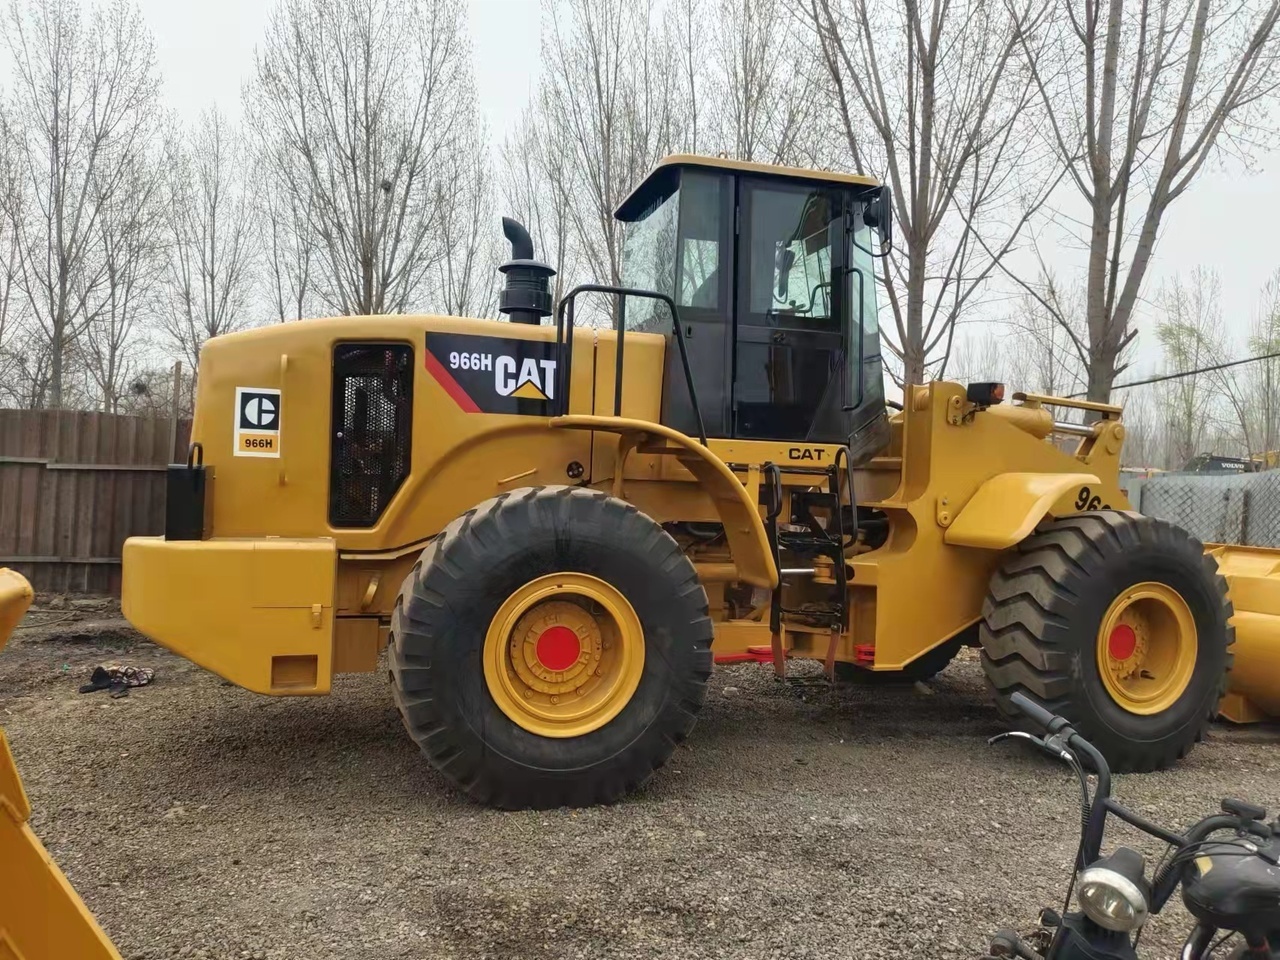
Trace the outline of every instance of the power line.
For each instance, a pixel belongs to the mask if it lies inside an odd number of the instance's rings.
[[[1156,383],[1220,370],[1263,360],[1280,358],[1280,352],[1275,352],[1186,371],[1162,375],[1141,380],[1113,385],[1111,389],[1115,390],[1147,385]],[[1087,397],[1087,390],[1067,395],[1068,399]]]

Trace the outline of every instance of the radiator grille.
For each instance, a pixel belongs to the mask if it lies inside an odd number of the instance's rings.
[[[333,365],[332,438],[329,514],[332,527],[361,527],[374,525],[410,470],[412,408],[413,350],[408,344],[342,344],[335,347]]]

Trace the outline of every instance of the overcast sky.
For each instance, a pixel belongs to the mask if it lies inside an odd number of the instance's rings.
[[[234,117],[240,114],[240,83],[252,72],[255,50],[264,34],[272,2],[260,0],[141,0],[141,8],[156,37],[167,100],[185,117],[195,117],[203,107],[215,102]],[[538,0],[467,0],[479,101],[497,141],[515,123],[538,77],[540,11]]]
[[[1210,171],[1172,209],[1157,251],[1157,263],[1145,292],[1152,297],[1160,281],[1201,264],[1219,271],[1222,279],[1224,315],[1237,337],[1242,337],[1256,309],[1258,290],[1280,262],[1280,245],[1275,240],[1275,225],[1280,217],[1280,153],[1261,157],[1257,173]],[[252,69],[255,46],[261,41],[271,4],[262,0],[142,0],[143,11],[157,38],[167,100],[185,118],[194,118],[203,107],[214,103],[236,118],[240,113],[240,84]],[[537,80],[540,53],[538,39],[540,17],[538,0],[468,0],[479,101],[496,143],[513,126]],[[1141,367],[1152,366],[1155,355],[1149,310],[1140,325]],[[1046,250],[1050,263],[1066,276],[1075,272],[1080,260],[1070,250]]]

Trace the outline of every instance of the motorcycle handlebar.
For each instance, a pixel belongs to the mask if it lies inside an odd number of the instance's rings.
[[[1038,726],[1047,730],[1055,719],[1055,716],[1042,706],[1020,692],[1014,692],[1010,698],[1012,704],[1030,720]]]
[[[1246,821],[1233,814],[1216,814],[1203,819],[1191,827],[1185,835],[1184,845],[1189,846],[1204,840],[1215,832],[1222,830],[1244,831],[1264,840],[1269,839],[1275,834],[1270,825],[1259,821]]]
[[[1221,814],[1208,817],[1196,824],[1183,836],[1167,830],[1110,800],[1111,777],[1109,766],[1101,751],[1074,730],[1067,719],[1056,715],[1023,693],[1015,691],[1010,698],[1013,706],[1032,723],[1045,731],[1044,738],[1031,737],[1052,755],[1066,748],[1085,770],[1091,769],[1098,779],[1092,797],[1085,800],[1079,867],[1096,860],[1100,853],[1107,813],[1111,813],[1142,831],[1182,850],[1192,847],[1218,830],[1233,829],[1267,839],[1278,833],[1272,826],[1258,821],[1247,821],[1239,814]],[[1163,905],[1173,893],[1182,874],[1176,867],[1179,861],[1174,857],[1153,881],[1153,903]]]
[[[1097,797],[1106,798],[1110,793],[1110,771],[1105,759],[1097,748],[1070,728],[1069,722],[1065,718],[1055,715],[1026,695],[1020,692],[1014,692],[1010,698],[1013,705],[1033,723],[1052,735],[1065,731],[1065,743],[1078,754],[1083,754],[1088,766],[1099,778]]]

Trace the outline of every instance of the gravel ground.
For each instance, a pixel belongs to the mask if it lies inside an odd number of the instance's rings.
[[[88,606],[65,613],[43,608],[0,656],[0,712],[34,808],[33,826],[127,958],[354,960],[409,958],[713,957],[718,958],[981,957],[990,934],[1004,924],[1026,929],[1042,905],[1060,904],[1077,834],[1077,791],[1067,773],[1015,746],[988,748],[984,739],[1000,729],[975,659],[967,654],[930,686],[832,689],[813,684],[777,684],[761,666],[719,669],[695,734],[642,794],[612,808],[504,814],[475,807],[431,771],[400,727],[382,674],[340,678],[329,699],[274,699],[249,695],[139,639],[108,608]],[[1218,728],[1175,772],[1118,778],[1118,794],[1142,812],[1173,827],[1215,810],[1221,795],[1246,797],[1275,808],[1280,797],[1280,728]],[[75,693],[94,665],[106,659],[156,668],[158,681],[122,700]],[[1157,918],[1144,936],[1144,958],[1173,957],[1188,925],[1180,905]]]

